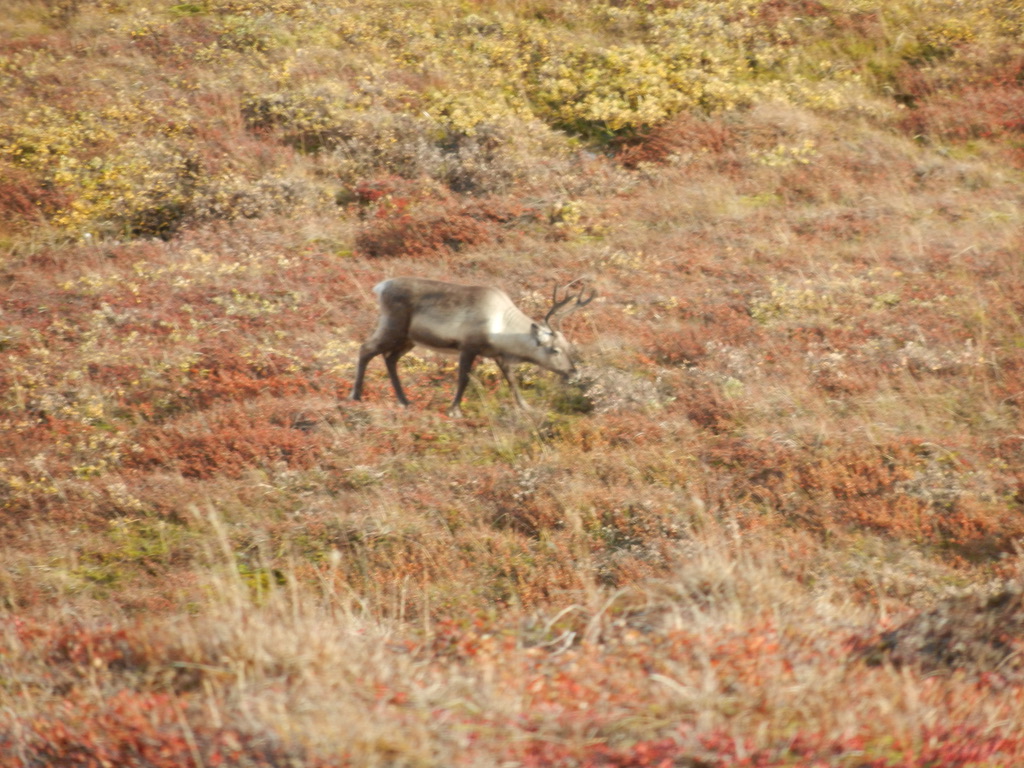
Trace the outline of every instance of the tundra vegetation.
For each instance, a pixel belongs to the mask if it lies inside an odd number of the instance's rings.
[[[1024,633],[1021,546],[1024,530],[1024,8],[1020,0],[462,0],[5,0],[0,34],[0,763],[12,766],[278,767],[467,766],[1018,766],[1024,763]],[[454,362],[414,350],[402,363],[411,409],[394,404],[383,367],[369,369],[366,402],[348,402],[358,347],[376,321],[371,285],[397,273],[500,287],[536,318],[552,284],[586,274],[601,296],[565,328],[583,353],[581,382],[564,389],[548,374],[526,369],[532,416],[516,411],[494,364],[479,364],[463,420],[445,418]]]

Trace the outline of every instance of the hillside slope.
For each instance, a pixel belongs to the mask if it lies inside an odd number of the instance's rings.
[[[671,2],[212,0],[201,2],[11,0],[0,33],[0,758],[14,766],[1018,766],[1024,759],[1020,541],[1024,535],[1024,7],[1019,2],[750,0]],[[459,420],[443,416],[454,386],[453,361],[417,349],[400,364],[412,407],[397,407],[380,360],[371,364],[364,402],[348,402],[357,348],[375,324],[374,283],[400,273],[501,286],[530,315],[543,316],[553,286],[581,276],[600,298],[566,323],[583,371],[568,387],[534,368],[521,370],[530,413],[518,412],[495,365],[480,363]]]

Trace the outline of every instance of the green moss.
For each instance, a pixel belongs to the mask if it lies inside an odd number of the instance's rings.
[[[209,10],[206,3],[187,2],[174,5],[168,8],[168,12],[177,16],[192,16],[207,13]]]

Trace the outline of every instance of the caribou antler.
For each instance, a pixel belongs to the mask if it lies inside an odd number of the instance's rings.
[[[591,302],[598,295],[594,289],[585,300],[583,296],[583,289],[574,294],[569,293],[569,289],[574,285],[581,282],[583,278],[577,278],[564,286],[562,290],[566,293],[562,299],[558,298],[559,287],[556,283],[553,291],[551,307],[545,316],[544,323],[550,327],[555,316],[564,307],[575,300],[574,304],[566,311],[562,313],[560,320]]]

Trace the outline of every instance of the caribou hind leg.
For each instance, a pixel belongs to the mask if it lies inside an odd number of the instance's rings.
[[[368,344],[363,344],[360,349],[354,384],[349,399],[355,401],[361,400],[362,396],[363,384],[366,368],[370,360],[379,353],[368,346]]]
[[[411,341],[407,340],[402,346],[388,352],[384,355],[384,359],[391,383],[397,398],[404,407],[409,405],[398,375],[397,366],[399,359],[407,353],[416,345]]]
[[[357,401],[362,399],[365,372],[370,360],[379,355],[383,355],[392,385],[398,400],[404,405],[409,405],[397,375],[397,361],[413,347],[414,343],[407,337],[408,318],[400,318],[405,322],[396,322],[396,318],[385,316],[381,317],[380,323],[371,337],[360,347],[354,384],[349,400]]]

